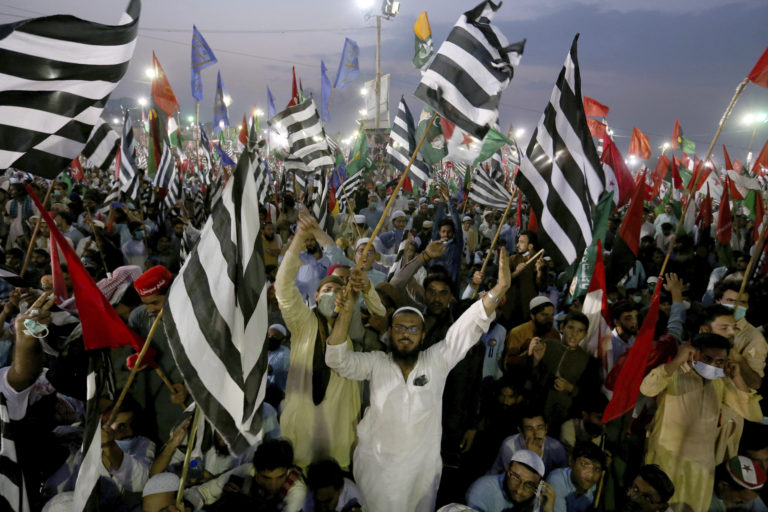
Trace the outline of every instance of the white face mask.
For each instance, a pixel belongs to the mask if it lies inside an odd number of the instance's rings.
[[[335,306],[336,293],[323,293],[318,296],[317,303],[317,309],[323,316],[327,318],[331,318],[337,316],[334,310]]]
[[[693,366],[694,370],[703,378],[707,380],[712,380],[725,377],[725,374],[723,369],[704,363],[700,361],[694,361]]]

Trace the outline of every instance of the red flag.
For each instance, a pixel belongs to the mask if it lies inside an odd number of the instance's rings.
[[[753,225],[753,242],[756,243],[759,238],[760,232],[764,217],[764,206],[763,201],[762,194],[758,193],[757,192],[755,200],[755,219]]]
[[[74,179],[81,182],[85,178],[83,169],[79,160],[79,157],[75,157],[70,164],[71,173]]]
[[[118,148],[115,157],[115,180],[119,180],[119,176],[121,164],[121,144],[118,144]]]
[[[643,210],[645,191],[645,176],[646,172],[643,172],[641,178],[636,186],[628,209],[622,221],[619,231],[619,235],[636,257],[638,255],[641,226],[643,222]]]
[[[738,189],[735,184],[733,180],[729,178],[726,178],[726,183],[724,183],[724,186],[729,185],[729,190],[730,196],[732,200],[744,200],[744,197]]]
[[[705,198],[702,202],[699,211],[695,220],[695,224],[699,225],[702,230],[709,229],[713,221],[712,206],[712,199],[710,193],[709,183],[707,186],[707,194]]]
[[[613,140],[606,134],[603,135],[603,151],[601,157],[601,162],[603,163],[607,182],[606,187],[607,190],[615,189],[617,192],[614,200],[619,207],[627,203],[632,195],[633,187],[633,178],[625,163],[623,158]],[[615,186],[611,181],[610,173],[605,168],[606,166],[610,167],[615,179]]]
[[[156,105],[162,109],[169,116],[180,109],[175,95],[169,83],[165,73],[153,51],[153,66],[154,72],[151,91]]]
[[[768,46],[761,56],[747,77],[750,81],[757,85],[768,88]]]
[[[678,139],[680,135],[681,129],[680,124],[678,119],[676,118],[672,136],[671,141],[670,149],[674,150],[678,148]]]
[[[653,183],[653,187],[652,191],[654,196],[658,195],[660,190],[661,185],[669,170],[670,163],[668,158],[664,155],[661,155],[654,170],[651,175],[651,180]]]
[[[292,67],[292,73],[293,77],[292,82],[292,93],[291,100],[286,108],[299,104],[299,94],[296,79],[295,71],[295,67]]]
[[[733,169],[737,174],[741,174],[741,172],[743,168],[743,164],[737,159],[736,158],[733,162]]]
[[[585,96],[583,97],[584,103],[584,107],[585,115],[589,116],[604,117],[608,115],[610,110],[608,106],[602,104],[590,97]]]
[[[757,158],[754,163],[752,170],[755,173],[760,175],[764,177],[768,174],[768,140],[766,142]]]
[[[520,231],[522,228],[522,195],[520,191],[518,191],[517,205],[516,214],[516,226]]]
[[[401,187],[404,192],[408,192],[412,193],[413,191],[412,183],[409,177],[407,176],[406,176],[403,183],[402,187]]]
[[[587,122],[590,132],[593,137],[600,138],[604,138],[606,134],[606,128],[607,128],[606,124],[600,122],[596,120],[591,118],[587,118]]]
[[[600,315],[594,332],[590,330],[591,334],[590,341],[588,345],[590,352],[595,353],[603,368],[608,368],[607,355],[607,351],[604,342],[605,335],[610,331],[611,316],[607,300],[607,295],[605,273],[601,240],[598,237],[597,242],[595,264],[587,293],[584,299],[584,304],[581,311],[588,315],[591,323],[594,317],[591,313],[595,313],[596,306],[595,302],[600,299]],[[606,339],[610,344],[610,336]],[[596,350],[593,348],[596,344]]]
[[[725,166],[725,170],[735,170],[731,161],[725,145],[724,143],[723,145],[724,158]]]
[[[336,188],[331,182],[330,187],[328,199],[328,212],[332,212],[336,205],[337,200],[336,197]]]
[[[248,137],[247,120],[245,114],[243,116],[243,120],[239,134],[238,138],[239,142],[245,146],[246,146],[248,141]]]
[[[716,234],[718,242],[722,245],[729,245],[732,235],[732,221],[730,207],[729,188],[728,183],[730,180],[726,176],[726,182],[723,188],[723,193],[721,197],[720,202],[718,217],[717,234]]]
[[[620,371],[614,388],[612,397],[603,414],[602,422],[607,423],[622,416],[633,409],[635,405],[652,346],[658,315],[662,279],[658,279],[648,312],[637,335],[634,343],[628,352],[626,361]]]
[[[528,230],[533,232],[537,232],[538,230],[538,223],[534,212],[532,208],[530,210],[528,226]]]
[[[51,264],[51,273],[53,284],[53,292],[56,297],[55,304],[60,304],[68,298],[68,294],[66,284],[60,264],[59,259],[59,253],[56,242],[54,237],[49,237],[49,249]]]
[[[143,344],[143,340],[135,333],[127,327],[101,292],[93,279],[83,265],[80,259],[61,233],[49,213],[45,210],[29,184],[24,186],[49,228],[51,237],[55,239],[66,260],[72,284],[75,303],[81,320],[83,341],[87,350],[103,348],[116,348],[129,345],[138,351]]]
[[[677,156],[673,156],[672,167],[672,179],[674,188],[678,190],[684,190],[683,181],[679,173],[679,169],[678,168],[681,163]]]
[[[641,159],[649,159],[652,155],[648,137],[640,130],[636,127],[633,127],[633,131],[628,152],[629,155],[634,155]]]

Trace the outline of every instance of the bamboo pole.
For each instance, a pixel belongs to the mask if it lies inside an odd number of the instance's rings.
[[[745,78],[737,87],[731,100],[722,116],[715,134],[704,159],[702,165],[708,165],[709,160],[715,145],[728,118],[736,102],[750,79]],[[676,236],[680,230],[688,209],[695,196],[696,191],[695,188],[696,183],[694,182],[688,195],[688,199],[684,207],[674,233]],[[660,270],[659,277],[663,277],[666,268],[670,258],[673,245],[674,244],[670,243],[665,255],[664,261]]]
[[[376,237],[382,228],[388,213],[394,203],[398,193],[401,188],[408,173],[419,152],[421,147],[426,139],[428,133],[437,117],[437,113],[433,113],[428,125],[421,139],[417,145],[395,188],[392,192],[385,208],[365,247],[361,256],[355,266],[355,268],[360,269],[365,261]],[[350,291],[351,285],[348,283],[345,290],[345,294]],[[461,225],[456,228],[461,229]]]
[[[149,347],[151,341],[162,317],[163,311],[162,309],[158,314],[152,325],[144,344],[129,375],[128,379],[123,387],[118,399],[113,407],[109,417],[105,424],[109,425],[113,422],[119,408],[124,400],[131,385],[141,365],[141,363]]]
[[[506,208],[497,228],[496,232],[491,245],[481,268],[480,272],[483,273],[492,255],[502,228],[511,208],[513,202],[515,198],[517,190],[517,186],[515,186],[509,200]],[[477,294],[477,289],[475,289],[471,298],[474,299]]]
[[[22,277],[26,271],[29,264],[34,247],[34,245],[42,223],[42,215],[39,215],[29,243],[23,264],[19,276]],[[46,208],[51,196],[53,188],[55,184],[55,179],[52,178],[43,201],[43,208]],[[19,208],[21,208],[20,204]]]
[[[183,492],[188,476],[188,472],[193,448],[194,448],[200,412],[200,406],[196,405],[194,414],[188,437],[187,448],[185,455],[179,487],[176,497],[176,507],[182,510]]]

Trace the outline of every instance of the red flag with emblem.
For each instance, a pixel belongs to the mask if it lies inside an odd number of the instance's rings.
[[[155,102],[168,116],[179,110],[178,102],[164,71],[153,51],[153,63],[154,75],[153,75],[151,92]]]
[[[75,180],[79,181],[83,181],[85,178],[83,169],[78,157],[75,157],[70,164],[70,168],[72,176]]]

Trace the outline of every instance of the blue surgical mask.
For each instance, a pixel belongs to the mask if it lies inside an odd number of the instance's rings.
[[[141,230],[134,232],[133,237],[137,240],[143,240],[145,237],[145,231]]]
[[[747,308],[743,306],[736,306],[734,312],[734,317],[736,321],[737,321],[745,317],[748,308]]]
[[[127,453],[131,451],[135,446],[137,440],[136,436],[132,438],[119,440],[115,440],[116,443],[122,451]]]
[[[723,369],[704,363],[700,361],[694,361],[693,366],[694,370],[703,378],[707,380],[713,380],[725,377],[725,374]]]

